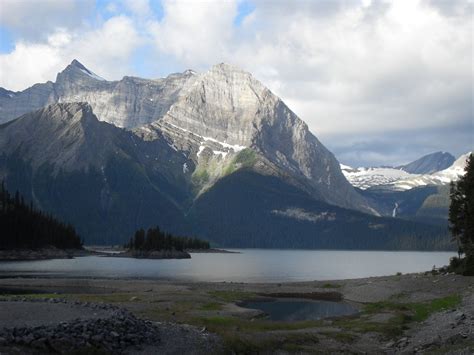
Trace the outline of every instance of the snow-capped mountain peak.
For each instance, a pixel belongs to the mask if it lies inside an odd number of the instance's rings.
[[[430,185],[445,185],[457,180],[463,175],[467,160],[471,152],[462,155],[449,167],[443,170],[435,172],[431,174],[415,174],[409,173],[399,168],[353,168],[347,165],[341,164],[341,169],[347,180],[355,187],[362,189],[377,188],[398,191],[408,190],[416,187]]]

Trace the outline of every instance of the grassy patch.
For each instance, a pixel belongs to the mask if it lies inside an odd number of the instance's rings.
[[[216,298],[225,302],[231,302],[242,301],[248,299],[255,298],[256,294],[255,293],[240,291],[211,291],[207,293],[215,298]]]
[[[115,293],[111,294],[82,294],[74,295],[74,298],[80,301],[85,302],[94,302],[115,303],[136,302],[140,300],[138,298],[131,300],[134,297],[138,297],[134,294],[126,293]]]
[[[354,342],[357,337],[356,335],[348,332],[336,331],[321,331],[320,334],[324,335],[324,336],[332,338],[338,341],[339,342],[346,343],[350,343]]]
[[[373,303],[366,305],[364,311],[371,314],[385,312],[387,311],[404,312],[408,313],[411,320],[418,322],[422,321],[429,317],[432,314],[444,310],[455,308],[461,301],[461,297],[458,295],[451,295],[446,297],[433,300],[428,302],[416,303],[411,303],[381,302]]]
[[[370,332],[379,333],[389,338],[397,337],[401,335],[406,328],[406,323],[408,323],[409,319],[407,316],[402,313],[398,313],[400,314],[395,314],[392,318],[385,323],[373,322],[365,320],[360,318],[356,319],[342,319],[335,322],[335,325],[344,329],[352,331],[359,333],[366,333]]]
[[[214,316],[212,317],[201,317],[192,319],[193,323],[201,326],[205,326],[210,330],[219,333],[226,330],[233,330],[249,332],[273,331],[276,330],[296,330],[321,326],[322,322],[318,321],[281,322],[255,319],[251,320],[228,316]]]
[[[222,303],[214,302],[211,302],[204,304],[198,309],[205,311],[217,311],[222,309]]]
[[[249,168],[253,167],[257,159],[256,153],[250,148],[246,148],[239,152],[231,162],[225,169],[223,175],[228,175],[241,168]]]
[[[326,283],[322,286],[322,288],[329,289],[334,288],[338,288],[342,287],[342,286],[338,284]]]
[[[191,178],[192,179],[192,183],[197,186],[202,186],[206,184],[209,181],[210,177],[208,172],[205,167],[199,167],[193,174]]]
[[[255,152],[251,149],[250,148],[246,148],[239,152],[235,158],[234,161],[236,164],[240,164],[241,167],[252,167],[256,161],[256,156]]]
[[[437,312],[454,308],[461,303],[461,299],[460,295],[452,295],[442,298],[433,300],[427,303],[419,303],[409,304],[408,307],[414,312],[413,320],[419,322],[424,320],[428,318],[432,314]]]
[[[373,322],[363,318],[351,319],[342,319],[335,321],[335,325],[344,329],[354,331],[359,333],[370,332],[374,332],[382,334],[388,337],[393,337],[400,336],[407,327],[410,322],[420,322],[424,320],[434,313],[444,310],[455,308],[461,301],[461,298],[458,294],[445,297],[426,302],[416,303],[401,303],[386,301],[367,304],[362,312],[369,315],[381,313],[391,313],[393,316],[386,323]]]

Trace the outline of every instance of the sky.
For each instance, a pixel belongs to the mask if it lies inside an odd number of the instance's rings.
[[[448,151],[456,156],[474,150],[473,31],[473,0],[286,0],[160,0],[0,0],[0,87],[16,91],[22,90],[36,83],[51,80],[74,59],[108,80],[119,79],[126,75],[156,78],[191,68],[201,73],[217,63],[224,62],[236,65],[250,72],[278,96],[308,125],[310,129],[343,163],[354,166],[398,165],[435,151]]]

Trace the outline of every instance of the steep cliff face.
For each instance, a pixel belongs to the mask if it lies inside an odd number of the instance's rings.
[[[163,140],[187,160],[183,162],[182,173],[189,179],[196,197],[209,189],[221,178],[243,168],[254,170],[262,174],[276,176],[302,189],[315,198],[343,207],[371,213],[375,213],[345,179],[333,154],[327,150],[309,130],[306,124],[300,119],[275,95],[249,73],[228,64],[217,64],[205,73],[197,74],[191,71],[171,75],[163,79],[153,80],[125,77],[119,81],[105,81],[75,60],[58,75],[55,83],[39,84],[23,92],[0,96],[0,120],[7,121],[22,113],[27,112],[53,102],[88,102],[99,120],[132,130],[144,141]]]
[[[203,183],[200,178],[195,179],[204,191],[218,179],[244,165],[262,173],[280,176],[309,192],[312,196],[340,206],[374,213],[363,198],[357,194],[342,174],[337,160],[318,140],[309,130],[306,124],[300,119],[274,94],[248,73],[230,65],[220,64],[213,67],[207,72],[196,76],[192,81],[188,81],[178,98],[161,120],[136,131],[153,140],[152,130],[164,132],[173,144],[191,156],[197,166],[195,176],[204,176],[208,179]]]
[[[222,63],[199,75],[189,71],[157,80],[126,78],[113,82],[106,81],[75,61],[57,76],[56,83],[39,84],[22,92],[0,91],[0,113],[8,122],[0,125],[0,177],[12,191],[18,190],[41,209],[74,224],[88,243],[123,243],[138,229],[159,225],[162,230],[204,237],[221,246],[250,247],[335,248],[397,248],[401,246],[424,249],[438,247],[447,241],[445,229],[367,215],[361,212],[373,212],[362,197],[345,180],[334,157],[284,103],[247,72]],[[10,117],[23,110],[29,112],[15,119]],[[406,230],[414,231],[407,237]],[[31,112],[39,104],[39,110]]]
[[[150,80],[126,76],[121,81],[107,81],[99,77],[76,60],[75,60],[57,75],[55,83],[49,82],[42,84],[37,84],[21,92],[0,96],[0,123],[8,121],[26,113],[56,102],[88,102],[100,120],[113,124],[119,127],[131,128],[152,122],[165,114],[187,81],[193,77],[193,72],[187,71],[181,74],[173,74],[164,79]]]

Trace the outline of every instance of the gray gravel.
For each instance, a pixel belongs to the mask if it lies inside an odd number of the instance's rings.
[[[72,321],[77,319],[82,320],[90,319],[107,318],[112,317],[112,311],[101,309],[85,309],[83,305],[64,303],[60,303],[42,302],[41,306],[36,302],[27,302],[10,301],[0,303],[0,328],[27,327],[56,324],[59,322],[65,322]]]
[[[126,353],[135,349],[139,350],[142,346],[159,344],[160,335],[157,328],[152,322],[140,320],[127,311],[110,305],[73,302],[65,300],[47,300],[41,299],[33,302],[19,298],[13,298],[0,303],[3,315],[15,318],[7,318],[8,322],[22,325],[18,326],[7,324],[4,317],[2,322],[3,328],[0,328],[0,354],[35,353],[67,353],[73,351],[87,353],[98,351],[108,353]],[[52,321],[56,316],[59,321]],[[74,316],[79,314],[79,318]]]
[[[405,353],[429,353],[442,350],[450,351],[454,354],[472,354],[474,339],[474,293],[470,293],[465,296],[462,303],[458,308],[454,310],[435,313],[411,332],[399,342],[397,351]]]

